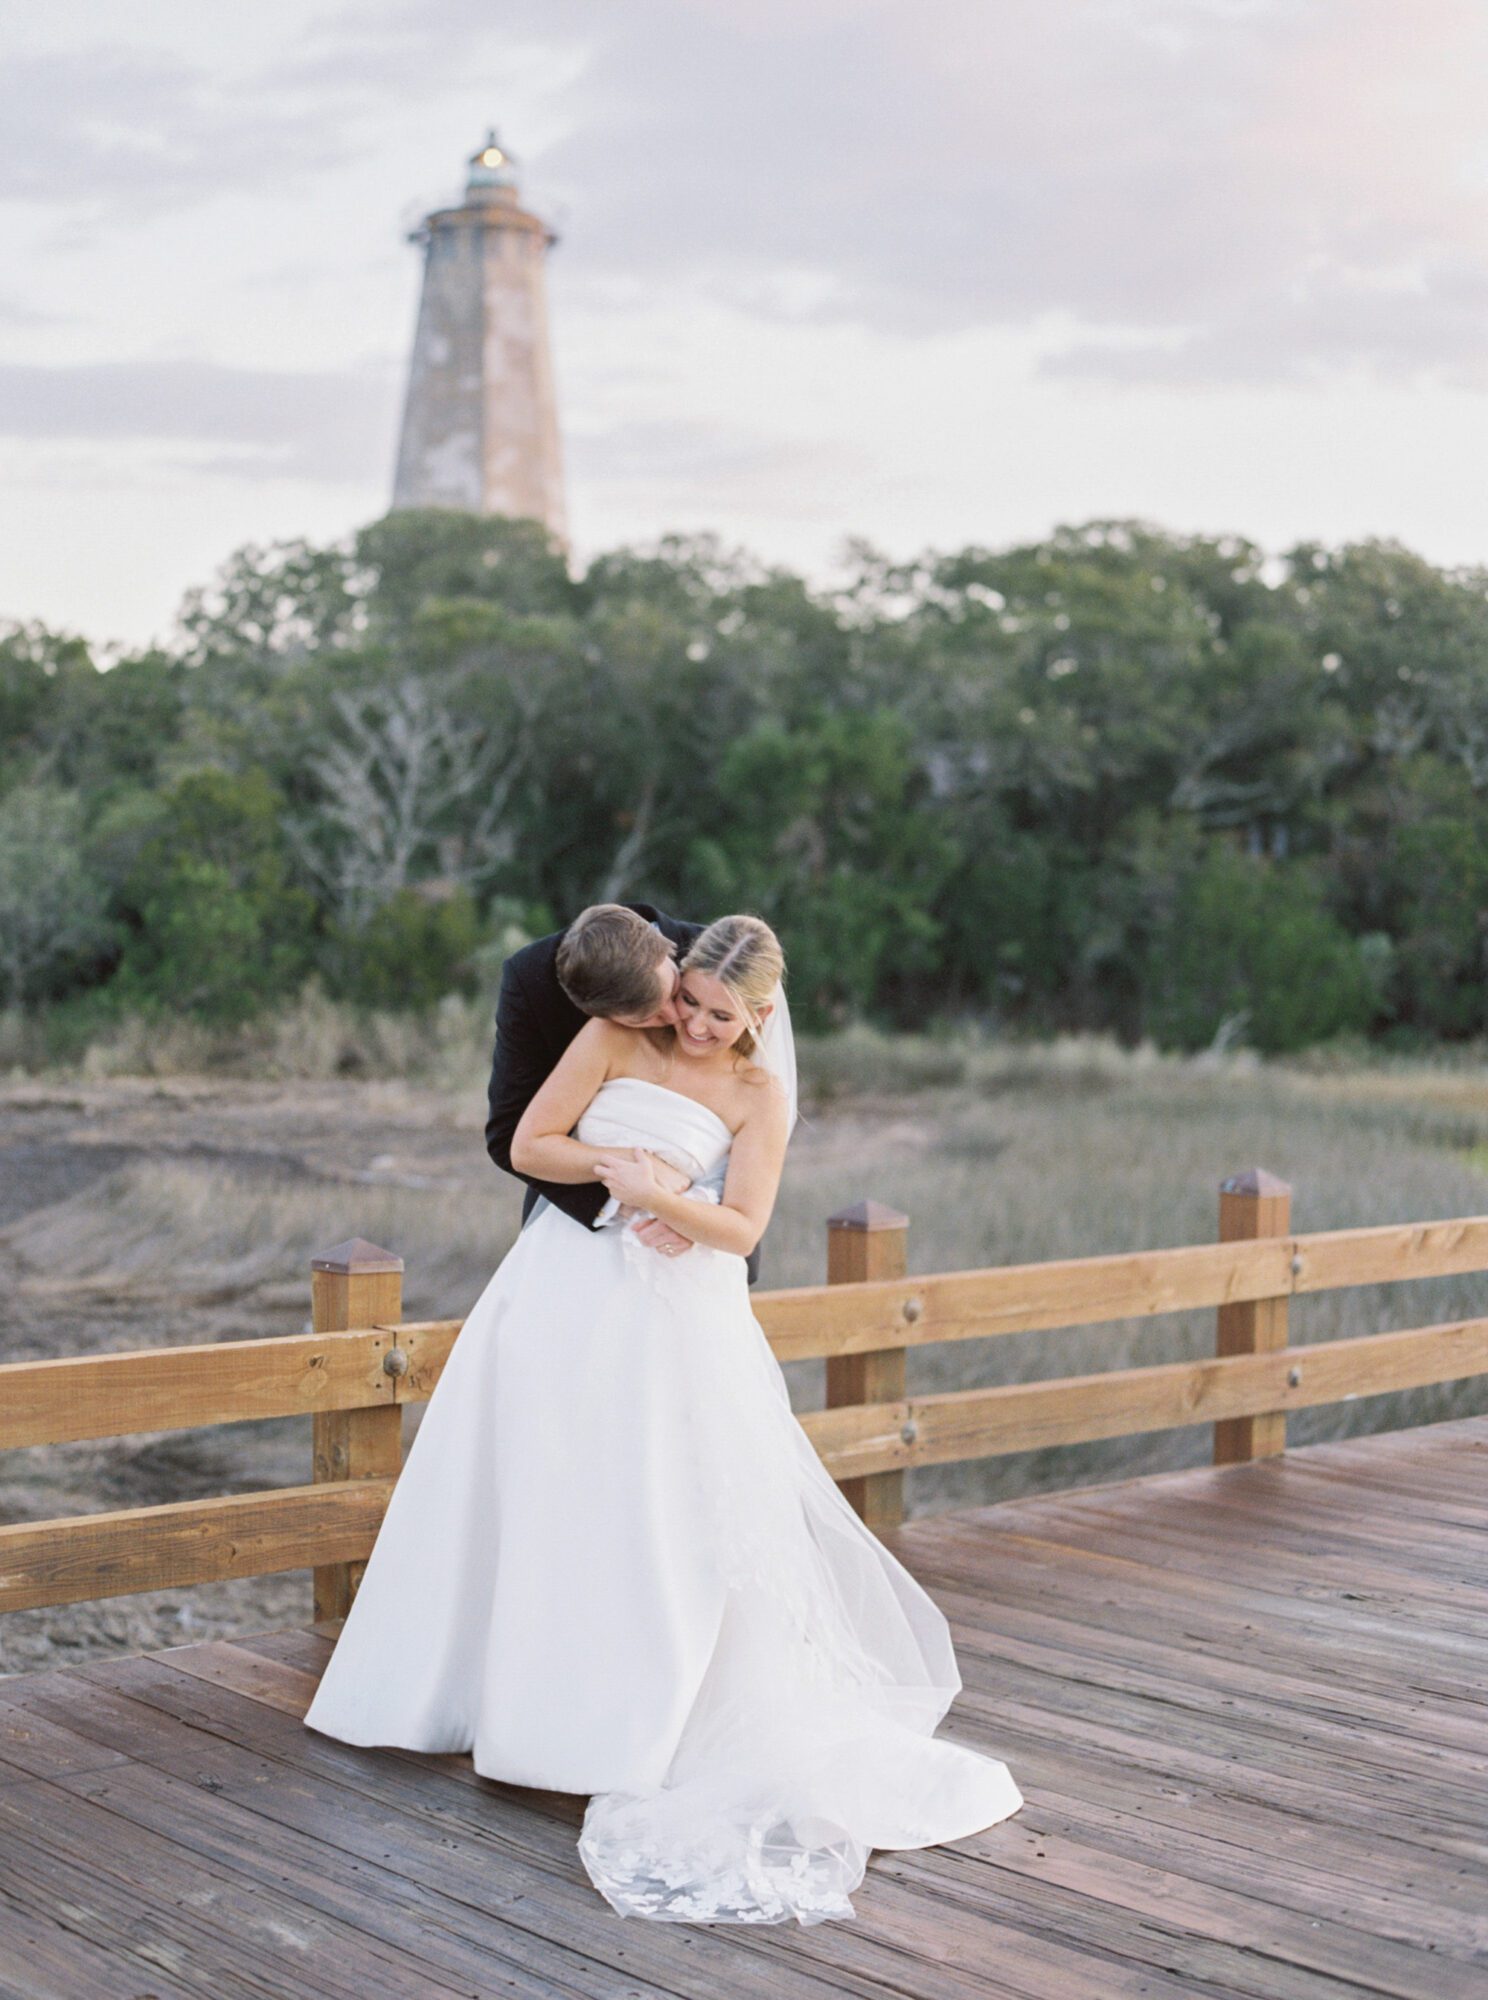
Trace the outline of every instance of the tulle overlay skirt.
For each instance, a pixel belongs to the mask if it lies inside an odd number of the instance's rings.
[[[938,1845],[996,1824],[1023,1803],[1005,1763],[933,1736],[961,1683],[947,1624],[936,1604],[848,1507],[790,1410],[785,1381],[750,1307],[743,1259],[700,1248],[666,1260],[618,1228],[589,1233],[552,1208],[530,1222],[465,1321],[414,1441],[340,1637],[305,1722],[348,1743],[471,1753],[475,1770],[493,1779],[589,1796],[578,1849],[590,1879],[619,1913],[681,1922],[764,1923],[848,1918],[870,1849]]]

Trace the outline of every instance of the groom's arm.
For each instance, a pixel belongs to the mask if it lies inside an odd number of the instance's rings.
[[[485,1135],[487,1153],[499,1168],[530,1185],[574,1220],[592,1229],[608,1197],[602,1183],[550,1183],[519,1172],[512,1164],[511,1143],[522,1114],[552,1069],[534,1017],[531,1000],[510,962],[503,973],[496,1014],[496,1039],[488,1091],[488,1114]]]

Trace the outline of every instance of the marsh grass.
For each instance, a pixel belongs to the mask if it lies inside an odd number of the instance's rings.
[[[493,1040],[493,1013],[489,1002],[452,993],[421,1014],[360,1008],[329,998],[318,979],[310,979],[294,999],[243,1024],[215,1026],[186,1015],[129,1014],[91,1027],[84,1045],[73,1048],[66,1025],[14,1010],[0,1011],[0,1069],[12,1076],[75,1077],[92,1083],[115,1078],[216,1076],[264,1081],[398,1078],[454,1089],[489,1065]]]
[[[91,1189],[24,1220],[4,1234],[31,1267],[65,1272],[66,1287],[189,1298],[201,1305],[266,1290],[271,1298],[270,1332],[297,1330],[276,1320],[305,1320],[309,1298],[308,1275],[312,1256],[353,1234],[393,1248],[406,1259],[405,1313],[410,1319],[455,1315],[467,1308],[515,1236],[520,1219],[520,1197],[488,1171],[477,1197],[455,1185],[413,1186],[392,1182],[275,1181],[238,1169],[165,1160],[131,1163]],[[287,1292],[296,1304],[285,1314]]]

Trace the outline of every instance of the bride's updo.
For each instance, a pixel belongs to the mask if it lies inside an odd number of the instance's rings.
[[[733,914],[716,919],[702,931],[681,962],[682,975],[692,970],[718,979],[738,1001],[748,1024],[733,1043],[734,1051],[749,1059],[757,1049],[760,1010],[769,1004],[784,972],[784,954],[774,931],[760,918],[750,914]]]

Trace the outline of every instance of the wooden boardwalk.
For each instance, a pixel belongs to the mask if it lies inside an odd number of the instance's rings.
[[[682,1996],[682,2000],[907,2000],[1251,1997],[1255,2000],[1342,2000],[1361,1994],[1451,2000],[1488,1996],[1488,1417],[1293,1451],[1271,1461],[1173,1473],[921,1519],[886,1536],[952,1618],[966,1685],[944,1732],[1008,1758],[1028,1802],[1014,1819],[950,1848],[873,1856],[852,1924],[732,1930],[621,1921],[587,1884],[573,1846],[583,1800],[522,1792],[477,1778],[466,1758],[355,1750],[303,1729],[301,1718],[332,1640],[324,1630],[286,1630],[0,1681],[0,1993],[8,2000],[382,2000],[382,1996]]]

